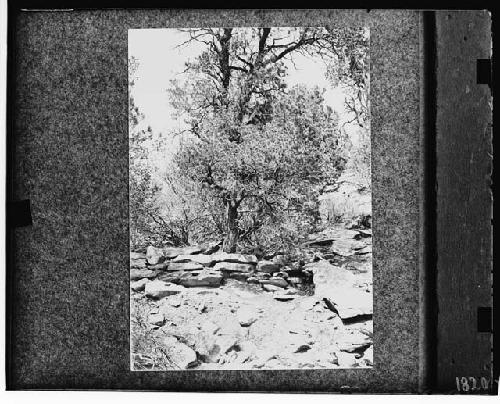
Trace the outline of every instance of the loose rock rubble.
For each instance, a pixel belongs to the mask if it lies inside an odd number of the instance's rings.
[[[282,254],[259,259],[254,255],[219,253],[219,243],[202,248],[197,246],[159,248],[150,246],[145,253],[132,252],[130,256],[132,347],[132,367],[136,370],[217,369],[279,369],[365,367],[373,365],[373,315],[371,252],[371,229],[356,230],[339,227],[316,235],[300,247],[305,258],[298,261],[291,260]]]

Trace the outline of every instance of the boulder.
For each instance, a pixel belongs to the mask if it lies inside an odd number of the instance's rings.
[[[353,332],[345,335],[341,338],[337,340],[337,345],[341,351],[351,353],[363,351],[372,345],[372,338],[364,333],[354,330]]]
[[[274,278],[261,280],[260,279],[259,283],[267,285],[271,285],[276,286],[281,288],[285,288],[288,286],[288,282],[284,279],[279,277]]]
[[[215,261],[212,255],[200,254],[197,254],[193,255],[180,255],[175,258],[172,262],[175,263],[196,263],[205,266],[209,266],[213,265]]]
[[[255,255],[250,255],[231,253],[220,253],[214,254],[212,256],[215,262],[222,262],[235,263],[248,264],[257,265],[258,260]]]
[[[132,282],[131,281],[130,288],[134,291],[138,292],[140,291],[144,291],[146,285],[149,281],[150,280],[146,278],[142,278],[142,279]]]
[[[145,288],[145,292],[146,296],[156,299],[160,299],[167,296],[177,294],[181,292],[184,288],[178,285],[159,280],[155,280],[146,284]]]
[[[208,269],[201,270],[193,271],[183,274],[178,282],[185,287],[192,287],[215,286],[220,286],[223,278],[220,272]]]
[[[170,335],[175,336],[178,340],[182,341],[199,354],[204,357],[205,362],[213,352],[215,343],[214,341],[213,332],[207,331],[205,324],[205,322],[198,324],[194,322],[185,322],[181,323],[176,323],[177,325],[172,327],[164,326],[163,331]],[[214,324],[209,321],[206,322],[209,324]]]
[[[254,311],[249,308],[245,307],[240,309],[239,309],[237,313],[236,313],[238,320],[239,324],[243,327],[248,327],[256,321],[257,321],[258,317]]]
[[[372,294],[368,293],[364,290],[357,287],[358,277],[351,272],[338,266],[332,265],[327,261],[321,261],[313,263],[307,264],[306,269],[313,271],[313,279],[315,287],[315,297],[319,299],[323,299],[332,310],[337,312],[343,320],[359,316],[368,315],[373,315],[373,301]]]
[[[165,323],[165,319],[162,313],[153,313],[148,316],[148,322],[152,325],[160,327],[161,326]]]
[[[143,278],[147,278],[149,279],[153,278],[157,275],[156,271],[152,271],[147,269],[142,269],[132,268],[130,271],[130,279],[134,281],[134,280],[138,280]]]
[[[146,265],[146,258],[132,259],[131,257],[130,262],[130,267],[133,268],[144,268]]]
[[[171,262],[168,267],[167,269],[169,272],[186,271],[191,271],[202,270],[203,268],[202,264],[191,262]]]
[[[195,351],[188,346],[180,342],[174,337],[170,336],[166,336],[163,340],[163,344],[165,348],[168,358],[173,365],[174,369],[179,369],[183,370],[192,367],[197,364],[197,356]]]
[[[257,271],[260,272],[272,273],[280,271],[281,265],[278,264],[274,262],[265,260],[263,260],[258,262],[257,267]]]
[[[146,255],[147,263],[151,265],[155,265],[165,261],[165,257],[163,251],[163,249],[152,246],[148,246],[146,251]]]

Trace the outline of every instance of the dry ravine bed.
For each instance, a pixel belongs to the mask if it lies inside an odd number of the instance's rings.
[[[317,234],[301,247],[307,258],[298,262],[290,262],[282,255],[260,259],[252,255],[221,253],[217,247],[148,248],[146,254],[132,251],[130,260],[131,292],[131,370],[218,370],[371,367],[373,363],[372,241],[370,229],[349,230],[341,225]]]

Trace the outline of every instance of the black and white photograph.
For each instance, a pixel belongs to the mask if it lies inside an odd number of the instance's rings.
[[[373,366],[373,334],[369,82],[369,30],[362,27],[338,29],[330,27],[240,27],[236,28],[166,29],[129,30],[129,69],[131,370],[317,369],[367,367]]]

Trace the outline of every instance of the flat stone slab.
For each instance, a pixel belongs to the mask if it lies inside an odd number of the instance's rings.
[[[360,234],[357,230],[339,229],[335,230],[331,230],[322,234],[315,235],[313,239],[303,244],[306,246],[326,246],[332,244],[336,241],[354,239]]]
[[[162,271],[167,270],[169,265],[168,262],[164,262],[154,265],[147,266],[149,267],[147,268],[151,270],[155,270]]]
[[[372,237],[372,229],[365,229],[361,230],[362,229],[358,230],[359,235],[363,238],[367,238]]]
[[[290,294],[275,293],[273,296],[274,299],[280,301],[289,301],[293,300],[298,297],[300,295]]]
[[[231,253],[220,253],[214,254],[212,256],[215,262],[224,262],[235,263],[248,264],[257,265],[258,261],[256,255],[250,255]]]
[[[217,271],[205,269],[200,271],[192,271],[185,274],[180,278],[179,283],[180,284],[186,287],[202,287],[209,286],[211,287],[220,285],[222,281],[223,277],[221,273]]]
[[[146,269],[141,269],[134,268],[130,269],[130,279],[133,280],[138,280],[143,278],[147,278],[149,279],[153,278],[157,275],[156,271],[154,271]]]
[[[200,254],[192,254],[190,255],[180,255],[173,259],[171,263],[196,263],[205,266],[209,266],[213,265],[216,261],[212,255]]]
[[[154,265],[159,264],[167,260],[171,260],[179,256],[183,256],[202,253],[203,249],[199,247],[195,246],[179,247],[169,247],[159,248],[161,247],[148,246],[146,251],[146,255],[145,257],[149,265]]]
[[[183,272],[170,272],[162,271],[164,272],[159,272],[159,273],[156,278],[156,279],[164,281],[170,283],[178,283],[180,279],[183,274]]]
[[[137,252],[130,252],[130,259],[133,260],[146,259],[146,254]]]
[[[372,253],[372,247],[373,246],[369,245],[362,248],[360,249],[355,252],[356,255],[362,255]]]
[[[228,272],[233,273],[231,272],[246,273],[250,273],[254,271],[255,267],[253,264],[246,264],[230,262],[219,262],[214,266],[214,270],[220,270],[218,271]]]
[[[262,284],[262,288],[265,290],[269,292],[281,291],[284,289],[282,288],[274,285],[266,284]]]
[[[180,271],[194,271],[201,270],[203,269],[203,265],[193,262],[171,262],[168,266],[167,271],[171,272]]]
[[[275,262],[266,260],[262,260],[264,261],[259,261],[257,265],[257,271],[260,272],[270,273],[279,272],[281,267],[281,265]]]
[[[167,247],[163,248],[163,254],[167,259],[171,259],[175,258],[180,255],[187,255],[198,254],[203,252],[203,248],[196,246],[188,246],[186,247]]]
[[[366,242],[360,241],[353,239],[348,240],[339,240],[334,242],[331,248],[331,251],[338,255],[345,256],[351,256],[355,254],[359,250],[366,247]]]
[[[156,299],[160,299],[167,296],[177,294],[183,291],[185,287],[171,283],[159,280],[155,280],[146,284],[145,291],[146,296]]]
[[[131,257],[130,262],[130,267],[133,268],[142,268],[146,267],[146,259],[144,258],[132,259]]]
[[[242,282],[245,282],[250,276],[250,274],[249,273],[241,272],[222,272],[223,276],[226,277],[226,276],[229,278],[238,280]]]
[[[285,279],[281,278],[270,278],[272,279],[268,279],[260,280],[259,283],[265,285],[271,285],[282,288],[286,288],[289,284],[288,283]]]

